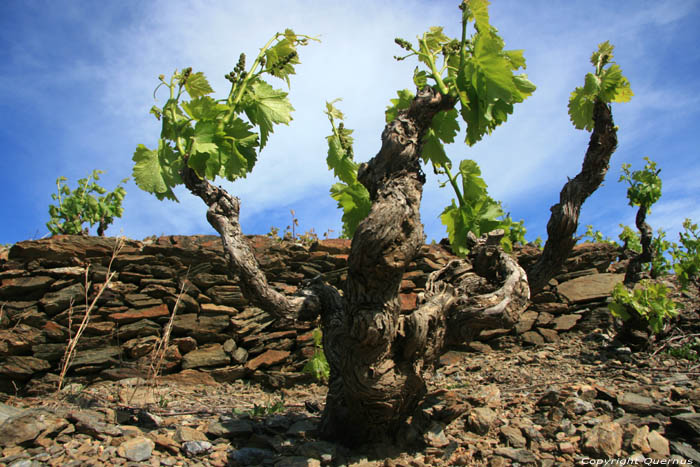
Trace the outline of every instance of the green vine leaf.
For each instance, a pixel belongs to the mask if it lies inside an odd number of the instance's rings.
[[[205,76],[203,72],[197,72],[189,75],[185,81],[185,89],[191,98],[193,99],[210,94],[214,92]]]
[[[629,81],[622,74],[621,68],[616,64],[612,63],[614,47],[606,41],[598,45],[598,50],[591,56],[591,62],[595,68],[595,72],[586,74],[583,87],[577,87],[571,94],[568,106],[571,121],[577,129],[593,130],[593,112],[594,104],[598,98],[605,103],[630,101],[633,95]]]
[[[179,201],[171,189],[182,182],[179,172],[182,162],[169,145],[163,144],[161,139],[158,151],[152,150],[143,145],[138,145],[132,159],[135,164],[133,170],[133,175],[135,183],[143,190],[153,194],[160,200],[166,198],[175,201]]]
[[[414,98],[414,94],[410,91],[406,89],[397,91],[398,98],[390,100],[391,104],[387,108],[385,112],[385,119],[386,123],[390,123],[397,117],[400,110],[407,109],[410,105]]]
[[[288,93],[275,89],[270,85],[262,81],[256,81],[249,87],[249,91],[244,102],[244,110],[249,119],[254,125],[258,125],[260,129],[260,149],[264,148],[275,124],[288,124],[292,119],[291,113],[295,110],[287,98]]]

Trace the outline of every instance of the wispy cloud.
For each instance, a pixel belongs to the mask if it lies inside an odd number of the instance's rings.
[[[222,184],[242,199],[245,231],[264,233],[275,219],[282,228],[290,208],[307,217],[300,220],[318,231],[340,230],[340,216],[327,192],[333,180],[325,165],[327,121],[322,112],[326,101],[341,96],[348,127],[355,129],[357,159],[368,160],[379,148],[385,106],[397,89],[412,88],[413,61],[395,62],[394,36],[412,39],[432,25],[444,25],[448,34],[458,36],[459,14],[456,1],[331,2],[292,0],[264,2],[243,1],[104,3],[50,3],[41,8],[28,7],[16,17],[21,24],[1,24],[11,31],[1,36],[8,46],[0,56],[7,59],[0,70],[0,105],[11,114],[21,106],[37,120],[45,141],[17,136],[32,123],[11,122],[13,130],[0,130],[0,138],[12,142],[13,157],[30,154],[46,171],[39,175],[18,163],[13,168],[32,188],[16,188],[23,193],[42,193],[17,204],[15,209],[35,213],[44,210],[56,176],[63,174],[76,178],[96,168],[109,171],[104,182],[108,188],[131,172],[131,154],[138,143],[155,146],[160,124],[148,114],[158,76],[188,65],[205,72],[221,96],[228,84],[223,78],[243,51],[251,58],[273,33],[290,26],[300,33],[320,36],[322,43],[305,47],[289,96],[296,110],[291,126],[277,129],[248,179]],[[698,69],[698,53],[688,49],[679,59],[672,49],[678,44],[696,43],[700,36],[687,17],[700,17],[698,2],[678,0],[672,7],[654,2],[638,2],[633,10],[604,1],[530,2],[492,1],[491,18],[504,36],[508,47],[525,49],[529,77],[539,88],[528,101],[518,106],[510,121],[472,149],[461,143],[448,148],[453,159],[471,158],[479,161],[493,197],[503,200],[516,218],[525,218],[535,236],[543,233],[549,206],[556,202],[562,183],[579,171],[589,134],[572,128],[565,108],[569,94],[589,70],[588,58],[598,42],[608,39],[617,46],[617,57],[637,96],[630,104],[614,105],[615,121],[620,127],[620,142],[606,186],[590,202],[601,209],[584,210],[584,224],[589,220],[616,226],[621,210],[599,200],[622,196],[618,204],[625,209],[624,191],[612,180],[621,161],[639,160],[642,148],[671,147],[680,139],[697,148],[697,133],[677,135],[676,126],[697,116],[698,81],[687,82],[688,68]],[[128,187],[124,216],[114,227],[135,238],[162,233],[188,234],[209,231],[202,202],[180,189],[181,203],[160,202],[131,183]],[[429,237],[440,238],[444,231],[437,217],[452,196],[430,174],[424,197],[423,218]],[[671,177],[683,173],[671,152],[653,157]],[[690,182],[674,202],[697,197],[697,187]],[[9,166],[2,179],[8,190],[18,187]],[[21,240],[17,229],[5,241]],[[2,216],[15,216],[13,209],[5,207]]]

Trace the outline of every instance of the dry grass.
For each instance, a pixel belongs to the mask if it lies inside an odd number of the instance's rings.
[[[148,378],[152,385],[155,385],[157,379],[160,374],[162,368],[162,364],[166,354],[170,339],[172,328],[179,304],[183,295],[186,292],[187,274],[181,283],[180,290],[168,322],[165,328],[163,335],[159,341],[152,355]]]
[[[85,301],[86,309],[82,320],[75,335],[70,337],[61,364],[61,370],[58,383],[57,392],[60,392],[67,372],[75,356],[78,343],[89,322],[91,314],[102,294],[114,277],[117,272],[111,271],[112,264],[122,248],[124,244],[124,237],[119,237],[116,241],[114,249],[108,267],[105,281],[101,286],[91,302],[89,300],[90,287],[89,276],[89,264],[85,269],[85,277],[84,281],[85,287]],[[69,304],[69,333],[72,333],[72,327],[73,303]]]

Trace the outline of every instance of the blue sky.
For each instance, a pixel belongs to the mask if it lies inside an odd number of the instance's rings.
[[[337,2],[305,0],[267,1],[58,1],[4,0],[0,5],[0,191],[0,244],[46,236],[48,211],[57,176],[67,176],[71,185],[95,169],[107,171],[100,183],[109,190],[132,172],[132,153],[139,142],[154,148],[160,131],[158,123],[149,113],[158,76],[189,66],[206,74],[221,97],[228,89],[224,74],[231,70],[242,50],[252,56],[276,31],[290,27],[300,34],[319,35],[323,42],[304,48],[289,96],[296,110],[291,126],[277,129],[248,179],[222,184],[242,200],[241,220],[244,232],[261,234],[290,223],[290,209],[295,210],[302,231],[313,228],[319,235],[330,229],[340,233],[340,212],[327,192],[334,179],[325,164],[328,124],[323,111],[325,101],[341,97],[348,127],[355,129],[357,161],[369,160],[379,149],[385,107],[398,89],[412,88],[413,61],[396,62],[391,57],[401,51],[393,42],[394,37],[414,38],[433,25],[442,25],[452,37],[459,35],[458,1],[359,1]],[[530,79],[539,87],[533,96],[517,107],[510,121],[471,149],[459,142],[447,148],[454,162],[470,157],[480,164],[491,195],[502,202],[515,219],[525,219],[529,240],[545,235],[550,206],[556,202],[564,182],[578,173],[588,141],[588,133],[574,129],[567,116],[567,97],[591,69],[588,59],[600,41],[609,40],[615,45],[616,61],[630,81],[635,95],[632,102],[612,107],[620,141],[604,185],[583,206],[580,234],[588,223],[612,238],[618,236],[620,223],[633,225],[635,210],[627,205],[624,184],[617,183],[622,162],[641,169],[644,155],[654,159],[662,170],[664,193],[649,219],[654,229],[663,228],[674,241],[685,217],[700,221],[700,126],[700,2],[691,0],[657,1],[597,1],[493,0],[490,17],[511,49],[524,49]],[[128,182],[123,216],[106,233],[140,239],[150,235],[211,233],[202,202],[182,189],[176,192],[181,202],[159,201]],[[454,195],[448,188],[441,189],[429,168],[421,215],[429,241],[446,235],[438,216]]]

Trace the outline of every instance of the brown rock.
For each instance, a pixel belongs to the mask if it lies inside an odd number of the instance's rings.
[[[543,336],[545,342],[552,343],[556,343],[560,341],[560,337],[556,330],[545,328],[537,328],[537,332]]]
[[[524,343],[535,345],[544,345],[544,338],[538,333],[534,331],[529,331],[522,334],[521,338]]]
[[[538,313],[535,311],[529,310],[524,312],[521,316],[519,320],[515,325],[514,329],[517,334],[522,334],[526,332],[531,330],[538,317]]]
[[[580,277],[562,283],[557,286],[557,292],[571,303],[587,302],[588,301],[604,299],[611,295],[612,290],[616,284],[622,282],[624,278],[624,274],[617,274],[603,273]]]
[[[620,425],[615,422],[604,422],[598,424],[591,430],[585,434],[584,451],[593,457],[603,459],[610,458],[614,458],[622,447],[622,439],[623,431]]]
[[[197,348],[197,344],[196,340],[190,337],[179,337],[181,338],[170,339],[172,344],[177,346],[179,350],[183,355]]]
[[[45,342],[45,338],[39,330],[25,324],[20,324],[10,329],[0,329],[0,356],[26,354],[30,352],[33,346]]]
[[[64,288],[58,291],[46,293],[39,302],[45,312],[50,315],[55,315],[67,309],[72,305],[81,304],[85,304],[85,289],[83,284],[77,283]]]
[[[110,257],[115,248],[117,238],[111,237],[97,237],[78,235],[56,235],[49,238],[37,240],[18,242],[11,248],[10,259],[24,260],[39,259],[54,262],[70,263],[73,258]],[[126,254],[140,248],[140,242],[125,239],[121,254]]]
[[[35,440],[40,437],[45,437],[51,434],[56,433],[69,425],[68,421],[61,417],[46,409],[41,408],[24,410],[18,414],[7,418],[0,426],[0,446],[14,446]]]
[[[658,407],[651,398],[639,394],[627,392],[617,396],[617,403],[624,409],[629,412],[646,414],[650,414],[656,412]]]
[[[68,329],[52,321],[47,321],[42,328],[42,332],[49,340],[56,341],[63,341],[67,340],[68,336]]]
[[[253,371],[259,368],[264,368],[282,363],[289,357],[290,353],[289,351],[275,350],[269,350],[247,362],[245,366],[247,369]]]
[[[95,369],[98,370],[110,365],[118,363],[118,359],[121,352],[120,346],[109,346],[103,348],[85,349],[78,351],[70,366],[73,369],[77,367],[89,366],[90,367],[101,367]]]
[[[630,442],[630,446],[633,450],[638,451],[644,454],[647,454],[651,452],[651,449],[648,442],[649,428],[646,424],[643,426],[635,429],[635,431]]]
[[[216,368],[211,371],[211,376],[218,382],[232,382],[242,378],[250,372],[242,365],[238,365],[236,366],[229,366],[221,368]]]
[[[192,351],[184,355],[182,361],[182,369],[188,369],[207,367],[224,366],[230,364],[230,357],[224,350],[222,344],[211,344]]]
[[[558,331],[567,331],[575,327],[576,323],[581,319],[581,315],[570,314],[566,315],[562,315],[554,319],[553,323],[554,325],[554,329]]]
[[[543,313],[547,313],[553,315],[559,315],[568,311],[569,305],[563,303],[553,302],[548,303],[541,303],[533,305],[534,310]]]
[[[343,254],[347,253],[349,250],[351,241],[348,239],[324,239],[326,240],[321,240],[313,244],[310,251],[319,251],[326,252],[332,255]]]
[[[466,427],[468,430],[481,435],[486,435],[497,420],[497,414],[491,409],[487,407],[479,407],[471,410],[467,418]]]
[[[133,462],[141,462],[150,459],[155,444],[153,440],[143,437],[137,437],[125,441],[118,447],[117,452],[119,456]]]
[[[206,290],[206,295],[212,298],[215,304],[234,307],[239,309],[244,307],[248,304],[248,300],[243,295],[239,286],[235,285],[217,285]]]
[[[109,315],[109,318],[121,325],[135,322],[144,319],[152,319],[161,317],[165,317],[170,315],[168,308],[164,303],[149,308],[133,310],[121,313],[114,313]]]
[[[19,277],[2,279],[0,283],[0,297],[5,298],[20,297],[24,300],[41,297],[44,293],[55,280],[47,276],[36,276],[34,277]]]
[[[233,316],[239,312],[236,308],[224,305],[219,305],[212,303],[206,303],[204,304],[200,304],[200,310],[201,314],[206,315],[228,315]]]
[[[649,445],[652,451],[658,454],[659,456],[666,457],[670,455],[669,441],[658,432],[659,431],[654,430],[649,433],[647,438]]]
[[[213,316],[190,314],[176,315],[173,324],[173,333],[176,335],[185,335],[193,337],[200,344],[215,342],[223,342],[230,337],[223,332],[230,326],[230,317],[221,315]]]
[[[520,429],[511,425],[501,426],[500,431],[501,435],[505,442],[507,442],[509,446],[517,448],[522,448],[526,447],[527,442]]]
[[[120,340],[125,340],[137,337],[142,337],[161,334],[162,330],[161,326],[147,319],[143,319],[136,322],[124,325],[118,327],[117,334]]]
[[[36,373],[49,370],[52,366],[45,360],[29,356],[8,356],[0,365],[0,375],[7,378],[24,381],[29,379]]]
[[[179,426],[176,430],[175,434],[173,438],[176,442],[181,443],[192,441],[208,441],[206,434],[195,429],[185,426]]]

